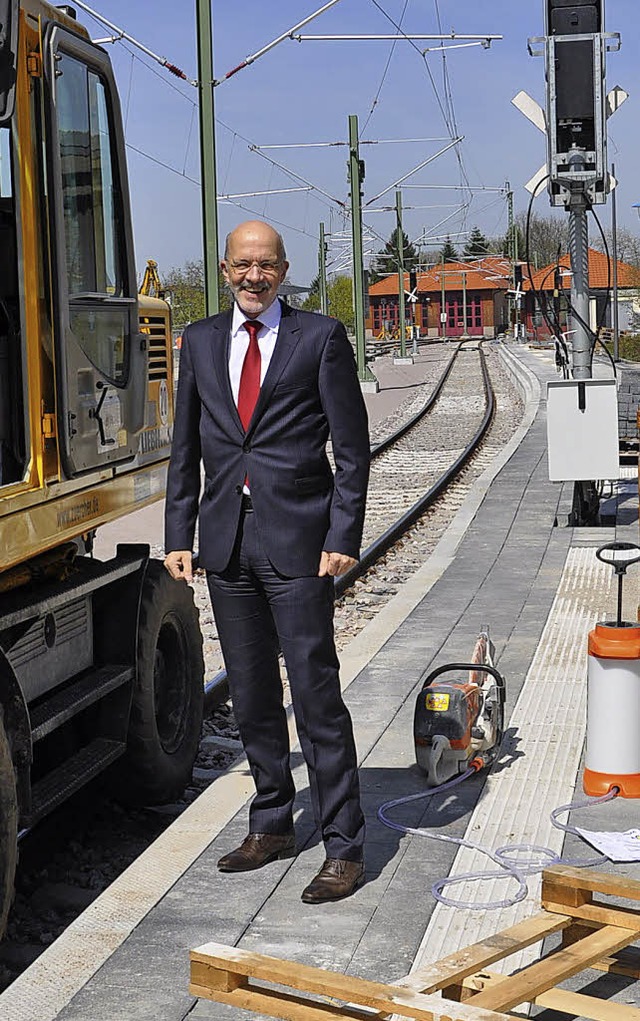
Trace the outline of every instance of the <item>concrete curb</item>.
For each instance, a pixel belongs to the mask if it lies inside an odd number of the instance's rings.
[[[63,934],[0,997],[0,1021],[52,1021],[117,949],[253,795],[253,786],[246,759],[243,755],[227,773],[213,781],[200,797],[67,928]],[[353,640],[341,656],[341,682],[343,690],[349,686],[394,633],[453,561],[457,548],[496,476],[520,445],[536,415],[540,400],[540,386],[534,374],[501,344],[500,353],[526,396],[523,420],[510,441],[472,487],[461,508],[426,564],[418,570],[370,624]],[[289,726],[292,748],[297,744],[292,708],[288,708]]]

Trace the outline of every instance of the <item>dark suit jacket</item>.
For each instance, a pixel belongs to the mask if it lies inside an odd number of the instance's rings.
[[[276,570],[290,578],[316,574],[322,550],[358,557],[362,534],[370,454],[367,418],[352,349],[342,324],[336,320],[282,306],[282,318],[274,350],[248,430],[245,435],[232,395],[228,371],[231,311],[191,324],[183,334],[174,434],[167,489],[165,551],[191,550],[199,507],[199,566],[220,573],[228,564],[237,534],[244,477],[248,474],[256,521],[266,554]],[[336,471],[333,476],[325,448],[330,434]],[[200,500],[201,458],[205,469],[205,486]]]

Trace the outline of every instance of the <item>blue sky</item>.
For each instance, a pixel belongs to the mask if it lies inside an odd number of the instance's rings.
[[[302,186],[247,147],[270,144],[347,141],[349,114],[358,114],[362,139],[443,138],[449,133],[438,103],[445,104],[441,54],[428,56],[435,91],[422,57],[407,41],[396,45],[380,90],[391,42],[285,42],[216,89],[218,192],[224,194]],[[545,160],[544,137],[509,102],[521,88],[544,102],[544,63],[527,54],[527,38],[543,33],[543,0],[343,0],[302,30],[306,34],[395,33],[382,10],[408,31],[503,34],[488,50],[477,48],[451,50],[446,59],[457,130],[465,139],[459,149],[470,184],[497,187],[511,181],[517,211],[526,208],[528,197],[523,185]],[[108,47],[118,79],[125,122],[138,270],[142,270],[148,257],[157,259],[161,272],[202,256],[199,179],[197,92],[129,47],[118,43]],[[631,97],[610,123],[609,160],[617,163],[619,223],[640,233],[640,224],[632,203],[640,201],[638,124],[640,81],[637,41],[640,36],[640,4],[635,0],[606,0],[606,30],[622,33],[622,51],[608,55],[608,88],[619,83]],[[219,205],[220,237],[254,213],[276,224],[285,237],[294,281],[307,284],[316,272],[319,222],[336,235],[348,226],[337,204],[315,191],[241,200],[252,213],[225,202]],[[215,76],[219,77],[319,7],[322,0],[213,0]],[[93,0],[91,6],[156,52],[183,68],[191,79],[197,76],[195,0]],[[342,202],[347,201],[346,147],[270,150],[266,154]],[[366,161],[365,202],[447,143],[435,142],[362,146],[361,154]],[[406,231],[413,239],[453,211],[460,193],[403,189]],[[441,230],[460,231],[478,225],[488,235],[506,232],[507,215],[504,197],[478,192],[465,216],[458,214]],[[406,184],[460,184],[461,169],[452,151],[409,179]],[[366,218],[375,232],[386,239],[395,225],[395,213],[378,213]],[[78,9],[94,39],[110,33]],[[550,209],[544,192],[535,207],[545,215]],[[597,210],[606,225],[610,217],[610,204]],[[394,205],[394,191],[374,205]],[[441,204],[443,208],[407,208]]]

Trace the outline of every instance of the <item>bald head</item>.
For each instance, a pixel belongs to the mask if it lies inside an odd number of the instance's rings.
[[[227,236],[224,257],[220,264],[223,275],[234,296],[236,302],[247,318],[256,318],[276,300],[279,286],[284,280],[288,269],[283,240],[279,233],[263,221],[256,220],[242,223]]]
[[[245,242],[255,242],[261,244],[270,244],[274,246],[277,253],[278,260],[283,263],[287,260],[284,242],[280,233],[264,221],[253,220],[243,222],[227,235],[225,245],[224,260],[228,261],[230,257],[230,251],[234,244],[241,244]]]

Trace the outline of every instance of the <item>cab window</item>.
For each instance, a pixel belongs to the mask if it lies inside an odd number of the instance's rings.
[[[62,183],[64,222],[64,236],[71,329],[91,361],[106,378],[119,385],[125,381],[127,368],[128,312],[117,305],[117,299],[124,296],[126,274],[119,181],[116,177],[109,109],[105,85],[100,76],[75,58],[59,50],[56,71],[56,100]],[[103,301],[116,298],[114,306],[104,306]]]
[[[9,127],[0,127],[0,486],[15,483],[22,478],[25,466],[25,438],[23,402],[19,281],[16,227],[16,205],[13,178],[13,149]]]

